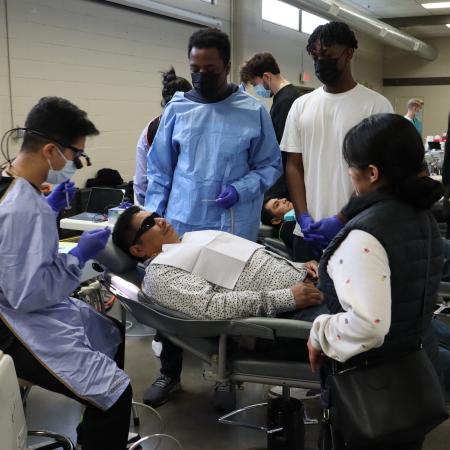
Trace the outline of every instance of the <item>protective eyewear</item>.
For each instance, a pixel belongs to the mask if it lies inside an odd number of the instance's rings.
[[[92,165],[92,164],[90,159],[88,155],[83,151],[85,150],[76,147],[63,141],[55,139],[36,130],[25,128],[19,128],[19,130],[22,130],[28,133],[36,135],[55,143],[64,149],[67,148],[71,150],[75,155],[73,161],[77,169],[81,169],[83,166],[82,162],[80,159],[81,157],[85,159],[87,167]]]
[[[161,216],[154,212],[149,216],[144,219],[136,233],[131,245],[135,245],[142,235],[154,226],[155,226],[156,222],[155,223],[155,218],[160,218]]]

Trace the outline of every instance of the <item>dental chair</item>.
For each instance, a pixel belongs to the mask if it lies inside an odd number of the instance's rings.
[[[204,371],[205,378],[218,382],[230,382],[234,385],[246,382],[253,383],[283,386],[283,396],[272,404],[268,404],[268,422],[265,426],[237,423],[236,424],[267,431],[268,449],[302,449],[303,427],[303,410],[300,402],[293,408],[293,400],[289,396],[289,387],[295,387],[311,389],[320,387],[317,374],[312,374],[308,363],[290,360],[269,359],[266,354],[236,350],[235,341],[263,339],[273,341],[277,338],[287,338],[303,340],[305,345],[309,335],[311,323],[295,320],[259,317],[225,320],[196,320],[157,304],[139,289],[145,271],[135,261],[116,247],[110,241],[105,249],[97,258],[98,263],[104,268],[103,283],[119,299],[124,311],[129,311],[139,322],[156,329],[176,345],[200,359],[206,367]],[[230,419],[233,414],[228,414],[220,419],[221,423],[233,424]],[[265,403],[241,409],[235,412],[265,405]]]

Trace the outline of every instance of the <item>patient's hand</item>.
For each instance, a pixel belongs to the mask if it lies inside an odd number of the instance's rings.
[[[318,262],[314,260],[312,260],[304,263],[304,267],[307,271],[309,279],[316,280],[318,279],[319,273],[318,271],[319,267]]]
[[[308,282],[302,282],[304,283],[299,283],[291,287],[291,291],[292,291],[297,308],[301,309],[321,304],[323,301],[323,295],[312,283]]]

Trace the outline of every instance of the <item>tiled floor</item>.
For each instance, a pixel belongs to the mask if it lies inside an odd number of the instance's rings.
[[[179,440],[184,450],[247,450],[265,447],[265,436],[263,432],[237,427],[218,424],[217,419],[219,415],[214,411],[211,405],[213,386],[202,378],[201,362],[188,354],[185,359],[182,377],[182,390],[174,394],[172,400],[157,409],[164,421],[164,431]],[[30,428],[42,427],[72,435],[81,413],[81,408],[74,402],[34,387],[29,397],[27,408],[28,424]],[[128,337],[126,345],[126,369],[132,379],[135,400],[140,401],[144,390],[156,376],[159,370],[159,360],[153,356],[151,349],[151,337]],[[443,450],[450,449],[450,420],[432,432],[427,439],[424,450]],[[238,391],[238,406],[247,405],[264,401],[266,397],[266,387],[246,384],[243,390]],[[138,431],[143,435],[161,432],[158,420],[151,414],[146,411],[141,411],[142,425]],[[307,426],[306,431],[306,449],[316,449],[317,426]],[[177,446],[169,441],[161,441],[158,450],[176,450]],[[319,412],[318,404],[310,400],[309,411],[310,415],[317,416]],[[155,442],[145,444],[144,449],[156,449]]]

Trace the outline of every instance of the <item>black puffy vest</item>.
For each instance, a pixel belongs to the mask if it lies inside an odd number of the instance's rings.
[[[366,359],[416,348],[422,342],[433,363],[437,358],[437,345],[430,326],[432,315],[436,305],[437,293],[442,274],[443,262],[442,241],[437,223],[429,212],[415,209],[385,193],[375,192],[358,199],[355,204],[346,224],[326,249],[320,263],[320,288],[324,294],[327,305],[332,314],[342,311],[333,283],[326,270],[330,258],[351,230],[362,230],[374,236],[385,249],[388,257],[391,274],[391,292],[392,302],[391,327],[381,348],[371,350],[362,356]],[[423,320],[422,312],[425,288],[427,278],[427,294],[425,300]],[[430,260],[428,265],[428,253],[430,247]]]

